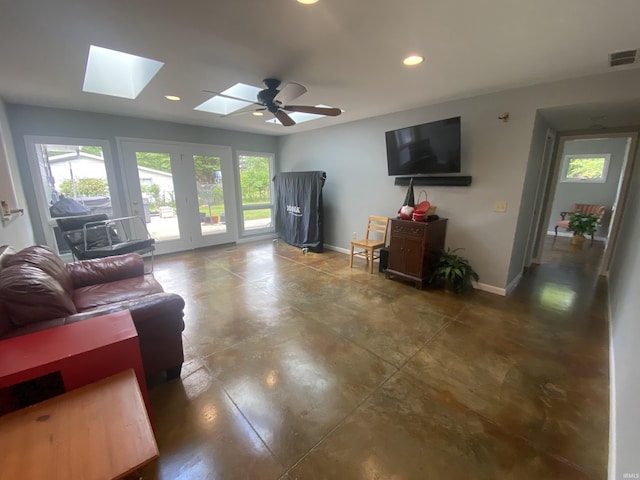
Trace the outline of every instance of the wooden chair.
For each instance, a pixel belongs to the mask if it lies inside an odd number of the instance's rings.
[[[373,273],[373,260],[380,257],[380,255],[374,256],[376,250],[385,247],[389,220],[388,217],[376,216],[369,216],[365,239],[351,240],[350,251],[350,268],[352,268],[354,256],[364,256],[369,266],[370,273]],[[380,239],[376,238],[370,238],[371,234],[376,237],[381,237]],[[355,247],[364,251],[354,251]]]
[[[606,210],[606,207],[601,205],[585,204],[574,204],[572,208],[572,212],[579,211],[585,214],[596,214],[598,218],[597,222],[600,223],[604,214]],[[555,235],[557,238],[558,228],[562,228],[567,229],[570,221],[568,218],[566,218],[569,212],[560,212],[561,220],[557,221],[555,227]],[[594,239],[594,234],[591,234],[591,243]]]

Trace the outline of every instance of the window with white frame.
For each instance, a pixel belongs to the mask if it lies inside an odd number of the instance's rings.
[[[563,159],[560,181],[563,182],[586,183],[605,183],[607,179],[608,168],[610,161],[610,154],[583,154],[581,155],[565,155]]]
[[[241,207],[243,220],[242,225],[242,230],[244,234],[262,231],[273,231],[273,206],[271,186],[271,179],[274,173],[274,154],[238,152],[238,166],[241,197]]]

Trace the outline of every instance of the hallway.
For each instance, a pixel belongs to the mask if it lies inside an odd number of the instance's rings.
[[[160,459],[144,470],[144,478],[183,479],[421,479],[605,479],[607,475],[609,406],[608,349],[606,282],[599,278],[593,262],[581,265],[574,256],[561,253],[563,238],[558,238],[551,253],[560,263],[544,263],[528,270],[513,294],[506,298],[478,291],[462,297],[438,291],[419,291],[409,284],[368,273],[363,261],[349,268],[347,255],[331,251],[305,254],[283,242],[263,242],[202,250],[157,258],[154,273],[165,289],[185,296],[185,360],[181,381],[158,383],[150,391]]]

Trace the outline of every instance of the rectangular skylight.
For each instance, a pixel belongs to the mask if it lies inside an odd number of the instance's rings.
[[[89,52],[83,87],[83,91],[131,99],[135,99],[157,73],[164,64],[163,62],[96,46],[91,44]]]
[[[240,83],[238,83],[220,93],[241,99],[246,99],[247,101],[236,100],[216,95],[193,109],[196,110],[225,115],[249,106],[253,104],[261,88],[256,87]]]

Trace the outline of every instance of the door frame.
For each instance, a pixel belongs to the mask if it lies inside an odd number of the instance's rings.
[[[55,221],[50,218],[48,201],[44,196],[42,185],[41,173],[39,169],[38,155],[35,149],[36,144],[47,144],[89,146],[97,146],[102,148],[112,207],[114,216],[123,216],[123,209],[120,200],[123,188],[117,178],[110,142],[108,140],[100,139],[76,137],[66,137],[39,135],[25,135],[24,138],[28,161],[27,165],[33,190],[45,244],[49,246],[59,253],[53,229]]]
[[[565,142],[571,140],[597,138],[630,138],[620,177],[620,182],[610,222],[608,238],[605,243],[605,248],[599,274],[604,276],[608,275],[612,254],[620,228],[620,223],[628,193],[633,165],[638,150],[638,132],[622,128],[609,130],[597,133],[589,132],[557,132],[557,139],[552,167],[549,174],[549,193],[546,199],[546,205],[543,225],[549,224],[558,181],[559,172],[562,162],[562,157]],[[547,228],[541,228],[536,247],[537,255],[536,259],[539,264],[547,232]]]
[[[236,186],[233,164],[232,149],[228,146],[124,137],[116,137],[120,164],[123,174],[124,193],[126,213],[132,215],[135,208],[134,201],[142,200],[136,163],[130,165],[130,152],[135,151],[166,153],[171,157],[172,171],[180,172],[174,177],[174,191],[176,198],[176,207],[181,239],[156,242],[156,253],[161,254],[235,242],[238,238],[236,216]],[[197,187],[193,182],[195,171],[192,159],[192,155],[209,155],[220,156],[223,185],[223,196],[227,232],[203,236],[200,231],[199,208],[191,209],[191,203],[198,204]],[[135,176],[131,173],[135,167]],[[181,167],[177,162],[182,162]]]
[[[526,248],[525,255],[525,267],[529,266],[533,263],[539,263],[541,258],[541,246],[544,244],[539,242],[542,230],[546,236],[546,228],[543,228],[546,215],[545,202],[548,197],[549,180],[550,172],[553,168],[554,151],[557,145],[557,135],[554,129],[548,128],[545,135],[545,143],[541,157],[542,163],[538,176],[534,204],[534,208],[529,230],[532,234]]]

